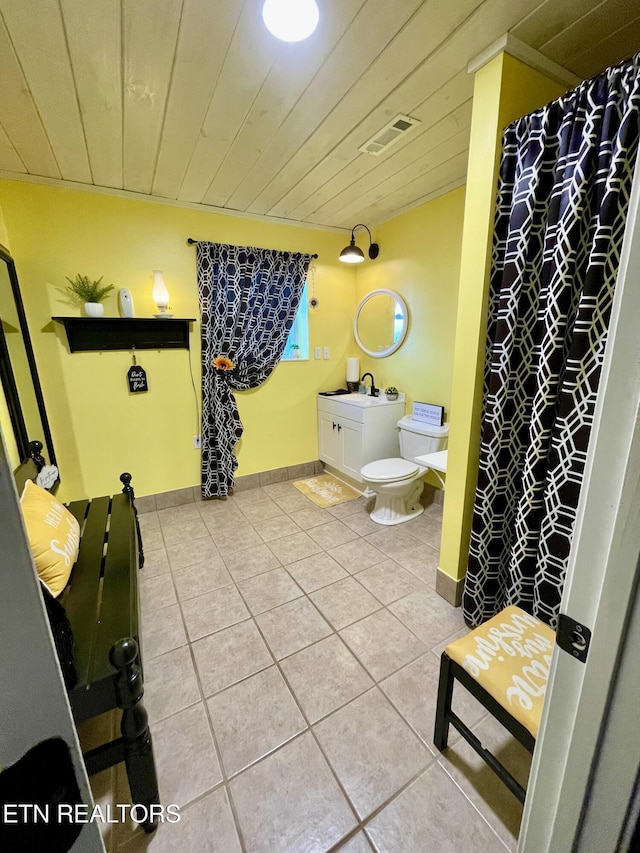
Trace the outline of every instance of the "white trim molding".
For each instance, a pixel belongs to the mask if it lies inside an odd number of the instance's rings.
[[[500,53],[505,52],[553,80],[571,89],[580,84],[582,80],[562,66],[549,59],[541,53],[515,37],[510,33],[505,33],[468,63],[467,70],[469,74],[475,73]]]

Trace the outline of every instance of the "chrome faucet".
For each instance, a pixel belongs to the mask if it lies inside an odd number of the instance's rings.
[[[367,376],[371,377],[370,396],[378,396],[379,391],[375,386],[374,376],[370,373],[366,373],[362,375],[360,382],[361,381],[363,384],[366,377]]]

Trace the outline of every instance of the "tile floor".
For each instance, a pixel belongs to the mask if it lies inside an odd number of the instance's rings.
[[[198,501],[140,515],[147,560],[140,579],[146,704],[150,717],[162,802],[180,805],[181,822],[161,826],[151,838],[129,824],[105,827],[106,850],[199,853],[319,853],[325,851],[396,853],[515,851],[522,808],[453,729],[446,754],[434,750],[432,737],[440,653],[449,640],[466,632],[461,614],[434,592],[441,522],[441,506],[431,503],[419,519],[387,529],[370,521],[364,497],[324,511],[286,482],[239,492],[226,500]],[[461,715],[524,783],[529,769],[529,756],[459,687],[454,700]],[[97,802],[131,802],[122,765],[91,779]],[[114,717],[100,723],[114,728]]]

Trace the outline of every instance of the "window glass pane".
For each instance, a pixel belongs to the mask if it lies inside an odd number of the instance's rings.
[[[297,313],[289,335],[282,359],[286,360],[309,359],[308,311],[307,285],[305,283]]]

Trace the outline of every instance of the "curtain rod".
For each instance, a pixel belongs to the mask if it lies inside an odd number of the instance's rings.
[[[187,238],[187,243],[190,245],[194,245],[198,243],[199,241],[192,238]],[[318,258],[318,254],[316,253],[311,255],[312,258],[316,259]]]

